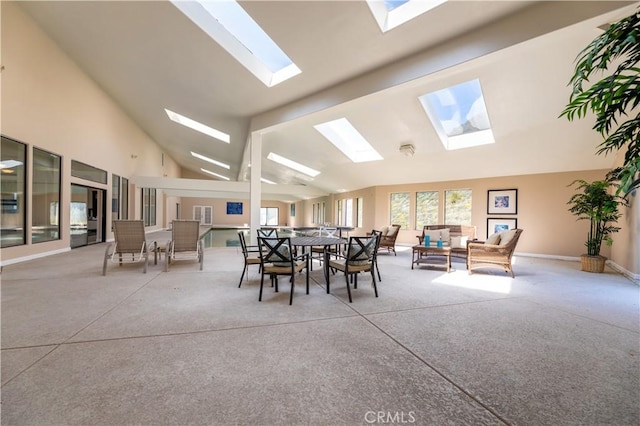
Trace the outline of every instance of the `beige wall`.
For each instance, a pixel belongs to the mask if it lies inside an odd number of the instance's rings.
[[[113,173],[132,180],[137,175],[165,176],[179,177],[179,166],[164,152],[119,108],[117,104],[61,51],[14,2],[1,2],[1,44],[3,70],[0,76],[2,85],[1,102],[1,133],[28,145],[28,159],[34,146],[62,156],[61,240],[2,249],[2,261],[65,249],[70,246],[69,213],[71,182],[107,190],[107,199],[111,198],[111,177]],[[110,172],[107,185],[70,177],[71,160],[76,160]],[[131,181],[129,218],[139,218],[141,210],[137,187]],[[163,227],[165,209],[159,208],[157,215],[157,226],[148,229]],[[32,212],[27,211],[27,224],[31,223]],[[30,227],[27,225],[27,241],[30,241]],[[158,191],[158,201],[163,199],[162,191]],[[107,212],[107,223],[111,222],[111,213]],[[110,229],[106,239],[112,238]]]

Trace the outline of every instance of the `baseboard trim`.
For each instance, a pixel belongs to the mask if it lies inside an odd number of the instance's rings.
[[[546,254],[534,253],[526,253],[514,251],[514,256],[530,257],[537,258],[552,259],[556,260],[571,261],[579,262],[581,257],[570,256],[550,255]]]
[[[640,274],[636,274],[630,271],[616,263],[610,260],[607,260],[606,264],[613,269],[620,273],[627,278],[636,284],[640,286]]]
[[[7,260],[0,261],[0,267],[2,267],[13,264],[20,263],[40,258],[62,253],[70,251],[72,249],[69,247],[45,252],[44,252],[22,257],[15,258]]]

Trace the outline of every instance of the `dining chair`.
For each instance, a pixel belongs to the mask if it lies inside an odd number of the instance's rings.
[[[378,297],[378,294],[374,270],[376,259],[376,251],[378,236],[371,235],[366,237],[349,237],[347,248],[343,253],[335,253],[336,258],[329,261],[329,267],[333,270],[338,270],[344,273],[348,294],[349,302],[352,302],[351,290],[349,285],[350,279],[353,281],[354,289],[357,289],[357,283],[358,275],[362,272],[370,272],[375,296]]]
[[[165,247],[165,264],[164,271],[168,273],[170,264],[177,261],[188,260],[197,260],[199,263],[199,269],[203,271],[204,243],[200,236],[200,222],[193,220],[172,220],[171,240],[168,241]]]
[[[377,273],[378,279],[378,281],[381,281],[381,277],[378,264],[377,261],[377,253],[379,249],[382,236],[382,231],[380,231],[373,229],[370,234],[371,236],[375,236],[377,238],[375,247],[375,251],[376,255],[374,257],[374,267]]]
[[[246,273],[248,280],[248,267],[251,265],[259,265],[261,268],[260,250],[258,245],[247,245],[246,240],[244,235],[244,231],[238,231],[240,243],[244,258],[244,265],[242,274],[238,286],[240,289],[243,279]]]
[[[317,260],[322,266],[324,260],[324,256],[325,250],[330,250],[328,251],[332,252],[336,249],[331,249],[330,247],[320,246],[312,246],[311,249],[311,270],[313,270],[313,259]],[[338,232],[338,228],[334,227],[326,227],[322,226],[318,229],[317,236],[320,237],[337,237],[335,232]]]
[[[286,275],[290,276],[291,287],[289,305],[291,305],[293,297],[295,284],[295,275],[300,272],[306,269],[306,294],[309,294],[309,266],[310,258],[308,253],[304,253],[296,256],[293,251],[289,237],[268,238],[258,237],[258,246],[260,251],[261,267],[261,279],[259,295],[259,301],[262,301],[262,296],[264,280],[264,275],[269,275],[272,284],[275,284],[275,291],[278,292],[278,281],[277,277],[281,275]]]
[[[119,264],[121,267],[123,263],[143,263],[143,273],[147,272],[150,253],[154,252],[154,264],[157,264],[157,243],[154,241],[147,241],[143,221],[141,220],[113,220],[113,224],[114,242],[107,245],[103,261],[103,268],[102,275],[106,275],[108,261]]]

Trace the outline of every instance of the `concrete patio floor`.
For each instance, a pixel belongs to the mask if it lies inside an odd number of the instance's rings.
[[[169,272],[163,272],[163,264],[151,265],[146,275],[140,265],[111,266],[105,278],[101,274],[104,243],[4,268],[1,275],[1,331],[2,425],[219,425],[236,424],[265,425],[445,424],[582,425],[636,425],[640,424],[640,286],[609,269],[603,274],[583,273],[576,262],[515,257],[515,280],[498,270],[468,274],[463,262],[454,262],[452,273],[422,267],[411,270],[411,249],[402,247],[397,256],[380,254],[379,298],[375,299],[368,275],[361,278],[349,304],[343,276],[332,276],[331,295],[326,294],[321,267],[313,268],[310,295],[304,293],[304,276],[298,276],[292,307],[288,305],[289,282],[281,277],[279,294],[266,285],[262,303],[258,301],[259,276],[257,267],[250,267],[248,279],[238,288],[243,261],[238,248],[206,248],[203,272],[194,261],[174,264]]]

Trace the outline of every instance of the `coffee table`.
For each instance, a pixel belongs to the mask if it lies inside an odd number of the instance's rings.
[[[451,266],[451,247],[426,247],[423,245],[416,245],[412,247],[412,260],[411,269],[414,269],[414,264],[423,264],[431,266],[446,266],[447,272],[450,272]]]

